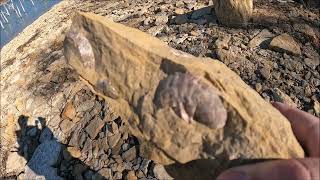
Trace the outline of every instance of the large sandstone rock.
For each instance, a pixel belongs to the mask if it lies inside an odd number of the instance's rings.
[[[215,5],[215,12],[218,18],[219,22],[225,25],[230,26],[241,26],[246,25],[251,18],[253,11],[253,0],[216,0]]]
[[[79,13],[75,18],[72,26],[65,40],[65,55],[70,65],[74,67],[84,80],[94,87],[94,91],[104,97],[115,111],[128,121],[131,133],[137,137],[141,143],[139,152],[145,157],[156,161],[164,165],[170,176],[174,178],[195,177],[195,173],[202,178],[215,177],[220,171],[228,166],[259,159],[304,157],[304,152],[294,136],[289,123],[284,116],[261,98],[257,93],[248,86],[233,72],[220,62],[209,58],[198,58],[173,49],[169,47],[161,41],[142,32],[110,21],[102,17],[92,14]],[[179,173],[181,169],[185,173]]]

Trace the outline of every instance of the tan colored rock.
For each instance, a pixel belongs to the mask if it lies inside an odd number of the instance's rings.
[[[238,164],[245,160],[283,158],[304,157],[304,152],[294,136],[289,122],[284,116],[261,98],[256,92],[247,85],[232,71],[220,62],[207,58],[197,58],[191,55],[170,48],[165,43],[138,30],[123,26],[93,14],[79,13],[75,18],[65,40],[65,56],[69,64],[74,67],[88,84],[93,86],[96,93],[104,97],[115,112],[128,121],[130,132],[140,140],[140,154],[146,158],[150,159],[173,168],[176,163],[200,163],[196,166],[188,165],[187,168],[207,168],[209,163],[211,170],[207,173],[199,171],[203,179],[214,177],[231,163]],[[186,87],[180,90],[179,87]]]
[[[64,118],[68,118],[72,120],[74,122],[78,122],[79,120],[80,119],[76,118],[76,111],[74,107],[71,102],[68,102],[65,107],[63,111],[62,116]]]
[[[76,158],[80,158],[81,154],[81,152],[78,148],[74,147],[67,147],[67,151],[72,157]]]
[[[22,156],[17,153],[18,152],[14,152],[9,154],[6,164],[6,173],[10,175],[17,175],[21,173],[24,169],[25,165],[27,164],[27,160]]]
[[[253,11],[253,0],[216,0],[215,5],[215,10],[216,16],[217,16],[220,23],[229,26],[242,26],[247,24],[251,18]]]
[[[273,38],[269,45],[270,49],[271,49],[278,52],[290,54],[298,56],[301,55],[301,50],[299,45],[289,34],[285,33],[282,34]]]

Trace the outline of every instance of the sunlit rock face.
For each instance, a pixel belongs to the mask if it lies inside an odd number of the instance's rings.
[[[131,133],[138,138],[141,143],[138,150],[143,156],[165,165],[174,172],[180,171],[174,164],[186,164],[191,170],[181,174],[191,175],[197,171],[203,171],[203,177],[215,177],[219,172],[233,163],[240,163],[244,160],[279,158],[304,157],[304,152],[294,136],[289,123],[279,112],[266,102],[253,90],[248,86],[233,72],[227,68],[224,64],[212,59],[197,58],[171,48],[157,39],[137,30],[115,23],[104,18],[93,14],[79,13],[74,19],[70,32],[67,34],[64,45],[64,53],[68,62],[80,75],[84,81],[92,86],[96,94],[103,96],[115,112],[128,122]],[[85,51],[81,47],[87,47]],[[198,166],[192,166],[194,162]]]
[[[248,23],[251,18],[253,11],[253,0],[216,0],[215,5],[215,12],[217,16],[220,23],[229,26],[244,26]]]

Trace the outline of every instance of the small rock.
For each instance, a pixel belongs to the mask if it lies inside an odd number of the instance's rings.
[[[98,134],[104,125],[105,124],[103,120],[102,121],[99,117],[95,117],[89,124],[85,129],[85,130],[89,135],[91,139],[94,139]]]
[[[154,176],[158,179],[167,179],[165,180],[173,179],[166,171],[164,167],[164,166],[157,164],[154,166],[153,173],[154,171]]]
[[[305,58],[304,61],[307,66],[313,69],[316,69],[317,65],[318,67],[320,63],[320,59],[317,59]]]
[[[271,73],[270,68],[266,67],[262,67],[264,68],[260,69],[260,73],[262,76],[263,77],[266,79],[269,79],[271,77]]]
[[[114,148],[117,144],[121,137],[121,134],[118,134],[108,137],[108,144],[110,148]]]
[[[184,14],[184,9],[178,8],[176,10],[175,8],[175,13],[179,15]]]
[[[42,143],[46,141],[48,141],[52,139],[53,135],[51,131],[47,126],[46,129],[45,127],[41,134],[39,140],[40,143]]]
[[[256,83],[255,86],[255,90],[260,93],[261,93],[262,89],[262,87],[261,83]]]
[[[61,130],[63,133],[67,133],[71,131],[70,130],[75,126],[75,123],[67,119],[65,119],[61,122],[60,126]]]
[[[11,174],[17,175],[23,171],[25,166],[27,162],[25,158],[22,156],[20,156],[17,152],[13,152],[9,154],[6,164],[6,173]]]
[[[62,118],[66,119],[67,118],[68,118],[74,122],[76,123],[77,122],[81,119],[77,118],[76,117],[76,112],[75,108],[71,102],[68,102],[65,107],[62,113]]]
[[[78,148],[74,147],[67,147],[67,151],[72,157],[76,158],[80,158],[81,154],[81,152]]]
[[[229,35],[224,35],[226,36],[222,36],[217,39],[215,43],[215,48],[218,49],[229,49],[229,42],[231,38],[231,36]]]
[[[116,172],[114,176],[113,175],[113,179],[117,179],[118,180],[122,179],[122,173],[120,172]]]
[[[122,159],[123,157],[124,161],[128,162],[134,160],[136,158],[137,154],[136,148],[135,146],[126,151],[122,154]]]
[[[300,56],[301,54],[301,52],[299,44],[289,35],[285,33],[284,34],[274,37],[270,43],[269,48],[278,52],[291,54],[293,55]]]
[[[95,102],[91,100],[88,100],[84,102],[79,105],[76,109],[77,112],[84,112],[89,110],[93,108],[95,104]]]
[[[148,169],[149,165],[151,161],[152,160],[144,159],[141,164],[139,169],[140,169],[146,176],[148,172]]]
[[[137,180],[138,178],[136,176],[134,171],[129,171],[127,174],[126,179],[129,180]]]

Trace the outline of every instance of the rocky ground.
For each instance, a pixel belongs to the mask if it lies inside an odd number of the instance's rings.
[[[96,13],[126,25],[137,28],[159,38],[174,48],[199,56],[211,57],[221,61],[234,71],[268,101],[275,100],[295,104],[300,108],[318,116],[320,115],[320,69],[319,60],[320,48],[319,37],[320,15],[318,10],[305,8],[297,3],[261,0],[255,2],[254,18],[247,28],[228,28],[219,26],[212,10],[212,2],[207,0],[161,1],[134,0],[120,1],[92,1],[69,0],[62,2],[36,21],[1,50],[1,155],[1,173],[2,177],[30,178],[37,174],[46,177],[62,177],[66,179],[90,179],[91,177],[117,179],[135,179],[139,178],[156,179],[167,178],[161,166],[139,156],[137,149],[138,141],[128,133],[125,121],[113,114],[104,100],[96,96],[67,64],[63,55],[63,43],[64,35],[71,22],[70,18],[76,10]],[[36,166],[40,163],[49,164],[49,166]]]

